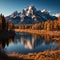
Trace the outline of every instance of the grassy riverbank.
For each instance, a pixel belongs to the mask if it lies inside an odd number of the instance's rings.
[[[36,53],[30,53],[25,55],[19,54],[8,54],[7,53],[8,57],[12,57],[19,58],[23,60],[60,60],[60,50],[55,50],[57,51],[47,51]]]
[[[60,31],[50,31],[42,30],[38,30],[26,29],[16,29],[13,31],[18,32],[23,32],[35,34],[41,34],[39,35],[43,34],[47,35],[45,34],[52,35],[60,35]]]
[[[50,51],[47,50],[47,51],[36,53],[30,53],[23,55],[25,54],[9,54],[5,55],[4,53],[0,53],[0,60],[60,60],[60,50]]]

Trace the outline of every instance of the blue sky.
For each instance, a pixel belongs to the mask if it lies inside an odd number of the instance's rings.
[[[60,13],[60,0],[0,0],[0,13],[1,13],[6,16],[10,15],[11,13],[17,10],[19,12],[20,11],[24,8],[28,6],[33,5],[39,10],[46,9],[52,12],[49,13],[53,14],[57,14]]]

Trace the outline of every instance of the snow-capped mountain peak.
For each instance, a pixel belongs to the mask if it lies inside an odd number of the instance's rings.
[[[29,10],[35,10],[36,12],[36,10],[35,6],[31,5],[30,7],[29,5]]]
[[[49,14],[48,10],[44,9],[40,11],[47,14]]]
[[[19,12],[15,11],[10,15],[10,17],[14,17],[18,15],[18,13]]]
[[[24,9],[26,14],[26,16],[30,16],[33,15],[36,10],[36,8],[32,5]]]

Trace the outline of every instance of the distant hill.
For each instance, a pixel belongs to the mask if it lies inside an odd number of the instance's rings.
[[[6,17],[8,19],[12,21],[12,23],[19,24],[32,24],[42,22],[49,20],[54,20],[58,18],[55,16],[50,15],[50,14],[47,10],[43,9],[41,12],[41,10],[37,10],[34,6],[30,6],[26,8],[25,8],[20,12],[14,11],[16,12],[14,12],[10,15]]]

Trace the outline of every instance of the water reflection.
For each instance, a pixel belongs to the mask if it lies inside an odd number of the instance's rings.
[[[4,49],[6,53],[23,53],[23,54],[31,52],[37,52],[41,51],[50,50],[58,49],[58,44],[52,40],[54,37],[54,36],[45,35],[41,35],[41,36],[33,34],[23,33],[16,33],[16,35],[14,41],[13,40],[9,40],[9,45],[7,47],[6,45]],[[55,35],[55,37],[56,37],[56,36]]]
[[[4,48],[6,44],[8,47],[9,43],[9,42],[12,38],[12,42],[14,40],[15,32],[11,30],[9,31],[3,30],[5,31],[0,31],[0,48]]]

